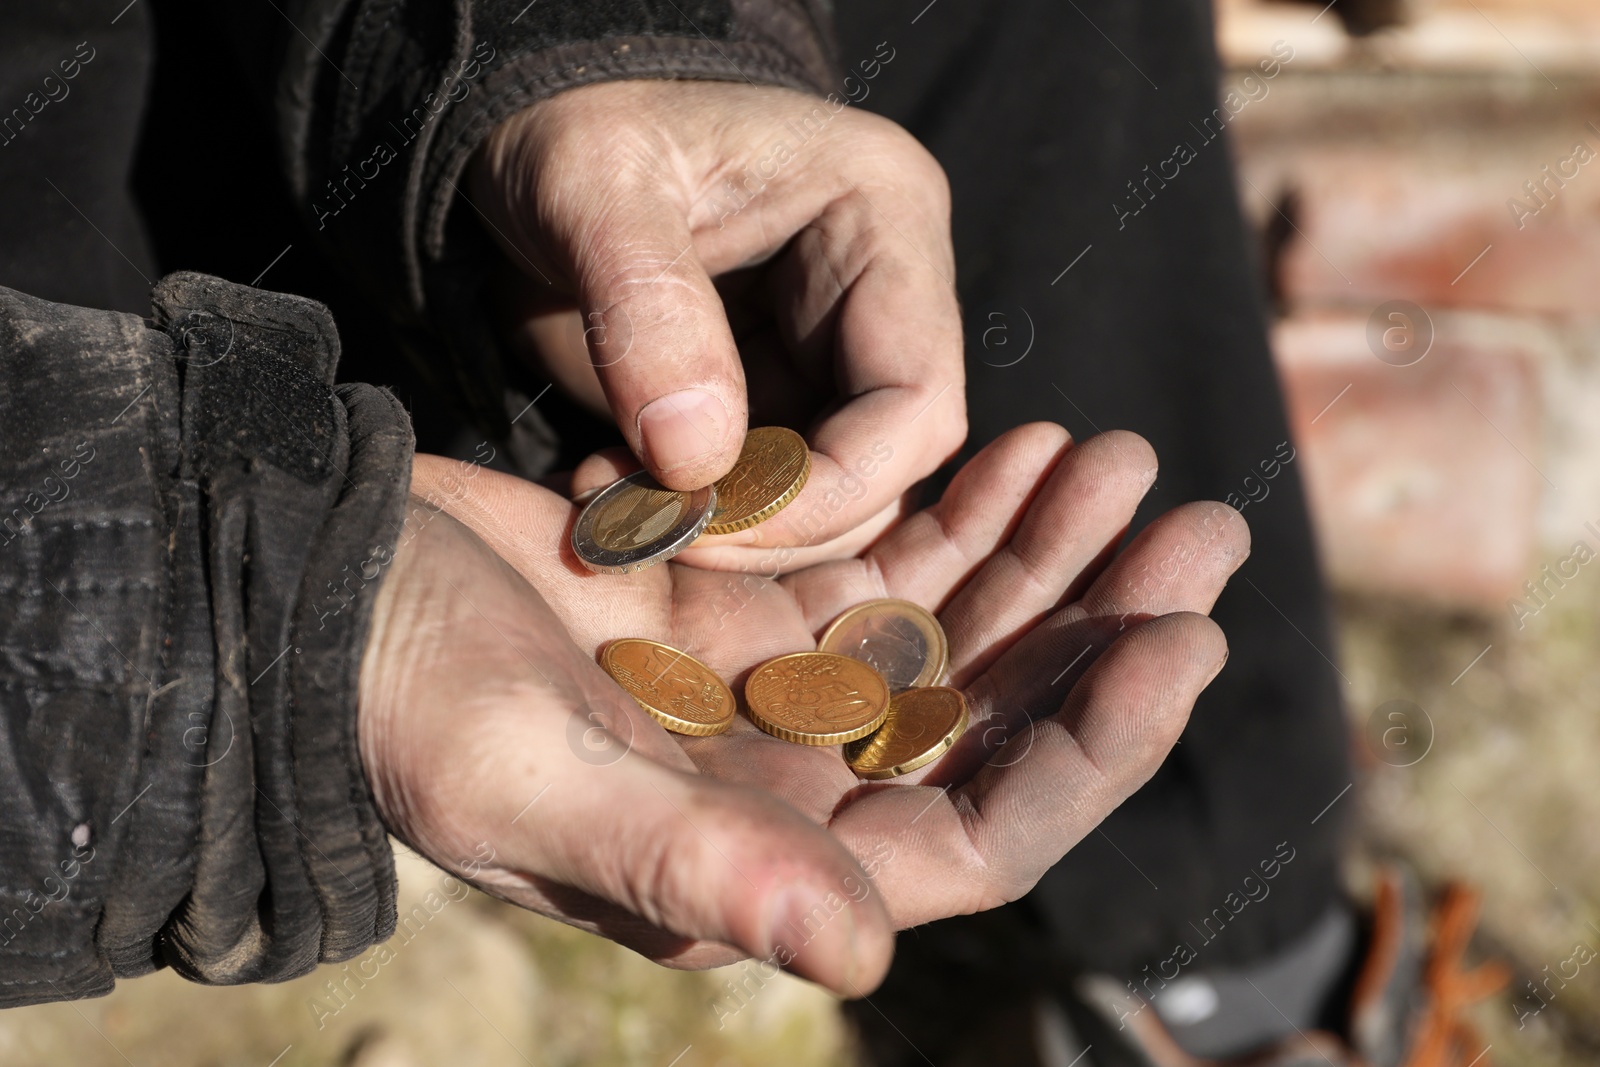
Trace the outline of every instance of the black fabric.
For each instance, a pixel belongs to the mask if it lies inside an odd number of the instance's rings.
[[[114,9],[102,15],[83,3],[9,3],[0,14],[0,204],[0,285],[63,303],[143,314],[148,306],[148,292],[156,274],[127,184],[152,60],[148,4],[137,4],[113,24]]]
[[[361,384],[337,386],[349,439],[347,479],[338,501],[324,519],[302,580],[293,628],[295,647],[286,664],[291,723],[287,756],[294,770],[292,804],[302,831],[319,846],[304,856],[321,915],[320,960],[346,960],[393,933],[395,921],[395,875],[386,829],[378,818],[362,768],[355,727],[359,674],[374,596],[400,539],[414,442],[404,410],[393,394]]]
[[[386,557],[403,512],[412,443],[403,410],[372,387],[331,388],[338,341],[326,310],[306,299],[259,292],[202,275],[171,275],[154,290],[156,329],[128,314],[75,308],[0,289],[0,497],[8,509],[0,525],[0,823],[0,1006],[105,993],[114,979],[166,964],[211,983],[282,979],[351,954],[394,928],[393,869],[355,750],[355,684],[376,575],[344,593],[340,610],[327,611],[327,593],[346,565]]]
[[[1219,72],[1206,0],[967,3],[873,0],[839,7],[841,54],[847,65],[887,39],[898,51],[865,105],[903,123],[938,156],[952,183],[958,285],[965,315],[971,435],[961,460],[1011,426],[1039,418],[1063,423],[1080,438],[1111,428],[1134,429],[1153,442],[1162,471],[1135,525],[1185,500],[1258,497],[1264,462],[1277,471],[1267,498],[1244,507],[1254,551],[1212,613],[1230,640],[1230,662],[1200,700],[1180,744],[1152,781],[1067,856],[1009,916],[948,920],[902,936],[895,971],[873,1002],[938,1061],[940,1032],[963,1028],[977,1000],[1089,966],[1126,981],[1172,970],[1177,945],[1195,949],[1194,967],[1238,965],[1262,959],[1309,928],[1338,894],[1337,855],[1351,805],[1348,795],[1323,814],[1352,780],[1333,639],[1300,484],[1276,379],[1265,340],[1263,282],[1238,207],[1226,136],[1207,142],[1197,130],[1217,107]],[[882,1041],[882,1062],[922,1062],[874,1011],[856,1013]],[[1282,844],[1295,855],[1266,886],[1270,896],[1239,906]],[[1195,152],[1175,179],[1142,184],[1185,141]],[[1214,937],[1197,928],[1220,907],[1231,919]]]
[[[0,496],[4,544],[0,553],[0,693],[4,732],[0,734],[0,1004],[104,992],[110,987],[112,969],[96,945],[95,934],[131,824],[124,811],[142,788],[140,760],[150,679],[157,675],[164,629],[156,625],[170,596],[164,543],[169,527],[162,491],[166,464],[179,451],[176,372],[170,340],[129,315],[65,307],[0,288]],[[158,782],[166,805],[196,796],[179,773]],[[160,866],[151,871],[153,894],[163,890]]]
[[[280,34],[287,59],[274,88],[276,122],[292,193],[314,228],[402,327],[405,342],[433,385],[448,392],[485,432],[498,439],[510,429],[503,399],[508,379],[481,292],[486,269],[501,258],[472,206],[458,205],[460,181],[470,157],[497,123],[522,108],[564,89],[627,78],[697,78],[818,90],[829,84],[831,54],[822,5],[816,0],[703,0],[688,4],[651,0],[547,0],[536,5],[499,0],[449,5],[435,0],[310,0],[289,11],[304,34]]]

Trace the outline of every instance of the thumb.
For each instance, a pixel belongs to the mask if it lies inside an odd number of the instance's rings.
[[[517,867],[520,853],[531,874],[583,891],[679,937],[734,946],[752,958],[788,970],[848,997],[876,987],[886,973],[893,950],[893,929],[879,892],[838,839],[768,793],[661,766],[625,744],[623,755],[612,763],[575,768],[547,792],[538,819],[521,820],[503,862]]]
[[[662,484],[675,489],[699,488],[726,474],[738,458],[747,425],[747,402],[743,370],[722,301],[695,249],[687,220],[688,205],[654,184],[650,188],[606,189],[607,211],[580,211],[569,244],[588,351],[617,423],[635,453]]]

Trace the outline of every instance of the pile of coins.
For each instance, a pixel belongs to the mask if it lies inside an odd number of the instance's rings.
[[[825,630],[815,651],[782,655],[755,668],[744,686],[749,717],[762,731],[789,742],[814,746],[845,745],[844,759],[861,778],[894,778],[926,765],[947,751],[968,725],[968,708],[962,692],[941,685],[948,668],[948,643],[940,625],[929,612],[909,601],[887,599],[868,602],[847,610]],[[774,515],[797,496],[810,474],[810,454],[802,436],[785,428],[767,427],[750,430],[735,468],[713,485],[685,493],[664,488],[645,472],[628,475],[597,493],[580,514],[572,534],[573,550],[585,567],[600,573],[628,573],[669,559],[703,535],[742,531]],[[738,711],[732,690],[709,667],[683,652],[650,639],[628,638],[611,642],[601,651],[600,665],[652,716],[668,730],[697,737],[719,734],[730,728]]]
[[[850,656],[878,672],[892,693],[886,717],[876,731],[846,746],[843,757],[858,776],[869,779],[894,778],[931,763],[950,748],[967,727],[969,715],[964,694],[943,684],[949,666],[948,641],[935,616],[913,602],[891,598],[865,602],[844,612],[824,632],[818,642],[819,652]]]
[[[628,573],[671,559],[703,534],[724,534],[744,530],[776,514],[799,494],[810,474],[810,454],[804,439],[796,432],[779,426],[750,429],[734,469],[711,486],[687,492],[664,488],[645,471],[630,474],[600,491],[586,504],[573,529],[572,546],[580,562],[590,570],[603,573]]]
[[[869,601],[845,612],[826,629],[816,651],[790,653],[762,663],[749,675],[744,688],[748,717],[762,731],[788,742],[812,746],[844,745],[843,756],[852,770],[864,779],[887,779],[910,773],[945,754],[967,727],[969,712],[961,691],[940,685],[948,668],[948,643],[935,617],[907,600]],[[737,712],[733,692],[711,669],[688,654],[655,641],[629,638],[611,642],[601,651],[600,665],[653,717],[670,731],[697,736],[720,734],[731,728]]]

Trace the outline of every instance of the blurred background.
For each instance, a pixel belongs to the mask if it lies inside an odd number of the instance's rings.
[[[1463,878],[1485,894],[1481,946],[1513,966],[1511,988],[1473,1013],[1500,1064],[1600,1063],[1600,976],[1581,971],[1542,1006],[1529,987],[1566,968],[1579,945],[1600,949],[1600,797],[1596,794],[1599,585],[1585,562],[1600,551],[1600,5],[1588,0],[1375,0],[1343,12],[1310,5],[1220,0],[1218,44],[1229,66],[1245,65],[1284,38],[1298,53],[1264,100],[1250,103],[1234,123],[1242,202],[1261,235],[1278,312],[1273,343],[1305,469],[1324,564],[1340,594],[1341,666],[1365,765],[1353,795],[1361,808],[1360,854],[1350,857],[1354,884],[1371,858],[1402,855],[1434,883]]]
[[[1600,1064],[1600,965],[1535,1000],[1528,985],[1600,953],[1600,655],[1600,181],[1600,5],[1591,0],[1336,0],[1335,4],[1216,0],[1224,88],[1248,101],[1229,125],[1240,170],[1239,198],[1257,231],[1276,307],[1274,342],[1326,567],[1339,594],[1340,664],[1363,765],[1348,802],[1360,806],[1362,827],[1347,872],[1358,894],[1373,860],[1403,856],[1431,885],[1462,878],[1485,894],[1480,948],[1513,966],[1512,987],[1473,1013],[1500,1064]],[[174,1067],[408,1067],[412,1065],[806,1065],[856,1062],[833,1000],[806,984],[744,966],[694,975],[663,970],[609,943],[459,890],[424,860],[400,857],[403,931],[382,950],[281,986],[202,989],[165,973],[124,983],[107,999],[0,1012],[0,1064],[167,1065]],[[1280,40],[1294,55],[1270,82],[1244,80]]]

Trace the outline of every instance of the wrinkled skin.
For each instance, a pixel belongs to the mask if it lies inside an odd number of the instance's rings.
[[[571,396],[614,419],[632,452],[665,485],[684,490],[706,485],[730,470],[748,425],[789,425],[807,434],[817,479],[788,512],[750,530],[722,536],[698,553],[697,566],[754,568],[767,552],[739,546],[815,545],[795,562],[852,556],[903,513],[902,495],[952,456],[966,437],[963,352],[945,175],[932,156],[905,131],[887,119],[790,90],[733,83],[644,80],[594,85],[562,92],[501,122],[473,161],[468,183],[472,206],[507,256],[499,287],[503,334]],[[833,484],[887,441],[895,459],[841,510],[815,510],[823,486]]]
[[[803,568],[775,580],[668,563],[623,577],[588,573],[567,543],[576,508],[541,486],[434,457],[417,457],[412,520],[377,602],[362,672],[359,722],[364,764],[386,824],[423,853],[510,901],[614,939],[672,967],[704,967],[764,956],[845,996],[869,993],[887,972],[895,929],[996,906],[1016,898],[1154,772],[1180,733],[1196,697],[1226,661],[1224,638],[1204,614],[1248,552],[1248,530],[1223,504],[1192,504],[1162,515],[1118,554],[1122,534],[1155,474],[1155,456],[1138,436],[1113,432],[1074,446],[1059,427],[1032,424],[1009,432],[970,461],[938,504],[907,519],[856,557]],[[846,768],[837,747],[807,748],[768,737],[741,717],[727,735],[696,739],[667,734],[595,665],[598,647],[619,636],[649,637],[690,652],[739,689],[751,668],[778,654],[814,647],[815,636],[846,607],[891,595],[935,609],[950,639],[952,684],[967,692],[973,725],[944,758],[901,780],[863,783]]]

